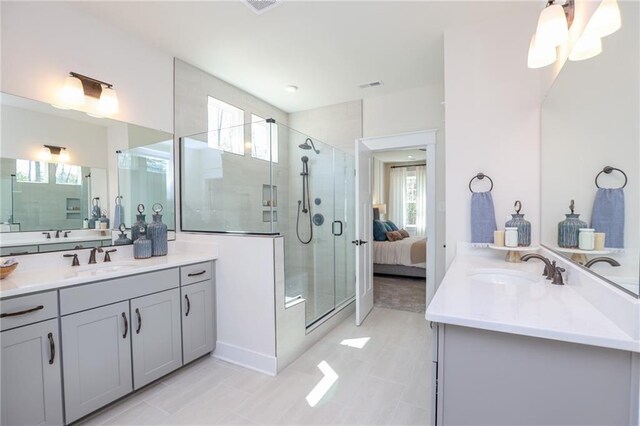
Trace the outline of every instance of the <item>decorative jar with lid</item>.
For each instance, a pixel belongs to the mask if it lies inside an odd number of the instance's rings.
[[[522,204],[519,200],[515,202],[514,206],[516,213],[512,215],[512,219],[505,223],[505,228],[517,228],[518,232],[518,246],[523,247],[527,247],[531,245],[531,226],[530,222],[524,219],[524,214],[520,213],[522,206]]]
[[[167,225],[162,222],[162,215],[160,214],[163,209],[162,205],[159,203],[155,203],[152,208],[154,212],[153,217],[153,221],[148,225],[147,230],[148,236],[152,243],[152,256],[162,256],[167,255],[168,250],[167,233]]]
[[[565,214],[566,218],[558,224],[558,246],[561,248],[579,248],[579,230],[588,227],[587,223],[579,219],[580,214],[574,213],[575,208],[575,204],[574,200],[571,200],[570,207],[570,214]]]

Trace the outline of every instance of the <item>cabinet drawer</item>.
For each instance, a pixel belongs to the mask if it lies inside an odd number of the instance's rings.
[[[130,299],[166,290],[179,287],[179,275],[178,268],[164,270],[129,276],[121,278],[82,285],[71,288],[60,290],[60,307],[61,315],[64,315]]]
[[[181,285],[183,286],[194,283],[211,279],[212,276],[213,264],[212,262],[205,262],[186,266],[180,268],[181,272]]]
[[[0,329],[4,330],[45,320],[56,317],[58,313],[57,295],[55,290],[43,293],[13,298],[0,301],[0,311],[3,318],[0,319]]]

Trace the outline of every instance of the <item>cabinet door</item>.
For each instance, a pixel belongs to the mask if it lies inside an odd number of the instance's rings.
[[[62,317],[62,340],[64,348],[63,362],[66,418],[68,424],[132,391],[131,360],[131,319],[129,315],[129,302],[126,301]]]
[[[214,347],[213,291],[213,284],[211,280],[189,285],[181,288],[182,298],[182,324],[183,346],[183,358],[185,364],[212,351]]]
[[[137,389],[169,373],[182,365],[180,320],[179,288],[173,289],[131,300],[133,364],[134,378],[134,387]]]
[[[2,409],[1,424],[6,425],[47,425],[62,424],[62,396],[57,318],[47,321],[2,332],[1,337],[1,364],[2,386],[1,403]]]

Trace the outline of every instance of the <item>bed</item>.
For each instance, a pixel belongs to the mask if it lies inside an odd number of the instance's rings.
[[[411,237],[396,241],[373,241],[373,274],[400,275],[398,276],[421,277],[426,278],[426,237]]]

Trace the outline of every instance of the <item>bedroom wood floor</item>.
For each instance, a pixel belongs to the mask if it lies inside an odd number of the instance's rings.
[[[179,424],[200,425],[223,424],[269,425],[273,424],[302,425],[360,424],[377,425],[428,425],[430,417],[431,371],[431,331],[423,314],[374,307],[362,326],[356,328],[353,315],[336,327],[275,378],[209,357],[197,361],[85,420],[82,424],[138,425],[149,424],[158,425]],[[306,399],[322,380],[323,375],[318,366],[324,360],[339,377],[313,407]]]
[[[424,313],[426,309],[426,282],[424,278],[419,278],[401,277],[382,275],[374,275],[374,306],[379,307],[419,313]]]

